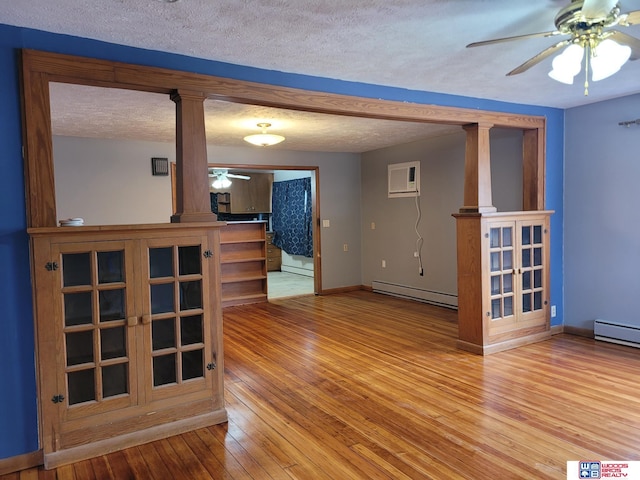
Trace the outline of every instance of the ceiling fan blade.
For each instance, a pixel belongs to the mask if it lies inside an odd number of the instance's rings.
[[[640,9],[635,11],[629,12],[625,14],[620,15],[619,25],[626,26],[634,25],[636,24],[640,24]]]
[[[572,40],[568,39],[557,43],[541,52],[535,56],[531,58],[507,74],[507,76],[510,76],[522,73],[545,59],[564,47],[570,44]]]
[[[484,41],[476,42],[471,43],[466,46],[468,48],[493,44],[512,41],[531,38],[542,37],[548,37],[558,35],[562,33],[556,30],[557,31],[542,32],[501,38]]]
[[[582,13],[586,20],[595,21],[605,19],[611,11],[617,4],[617,0],[584,0],[582,8]]]
[[[640,39],[637,38],[616,30],[607,32],[606,38],[611,38],[620,44],[629,46],[631,49],[631,53],[630,60],[636,60],[640,58]]]
[[[234,178],[246,180],[250,180],[251,177],[250,176],[228,173],[226,176],[229,178]]]

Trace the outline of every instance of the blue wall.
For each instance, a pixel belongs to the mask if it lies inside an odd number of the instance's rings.
[[[21,157],[21,124],[18,75],[19,49],[25,48],[167,68],[283,86],[341,94],[401,101],[546,116],[548,121],[547,140],[547,208],[557,211],[552,218],[552,304],[557,305],[559,314],[553,323],[562,323],[562,243],[563,207],[562,202],[563,170],[562,166],[564,115],[562,110],[394,88],[270,71],[146,50],[0,24],[0,88],[3,93],[3,106],[0,111],[0,160],[2,167],[0,178],[0,198],[4,207],[0,216],[0,287],[0,357],[2,361],[0,372],[0,459],[37,450],[36,395],[34,357],[34,342],[28,244],[25,219],[23,165]]]

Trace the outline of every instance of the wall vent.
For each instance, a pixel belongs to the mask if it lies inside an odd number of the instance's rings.
[[[420,162],[404,162],[406,163],[388,164],[388,198],[407,197],[413,197],[420,196]]]
[[[640,327],[618,323],[598,319],[594,321],[594,336],[596,340],[605,341],[633,347],[640,348]]]

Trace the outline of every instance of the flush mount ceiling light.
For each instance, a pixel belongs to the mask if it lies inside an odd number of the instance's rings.
[[[255,134],[244,137],[244,140],[254,145],[259,146],[271,146],[279,143],[285,140],[285,137],[280,135],[270,134],[267,133],[267,128],[272,125],[269,123],[263,122],[256,125],[262,129],[262,134]]]

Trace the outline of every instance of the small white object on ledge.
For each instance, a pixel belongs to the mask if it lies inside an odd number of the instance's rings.
[[[62,226],[81,226],[85,223],[84,222],[83,218],[68,218],[70,219],[60,220],[59,222],[61,227]]]

